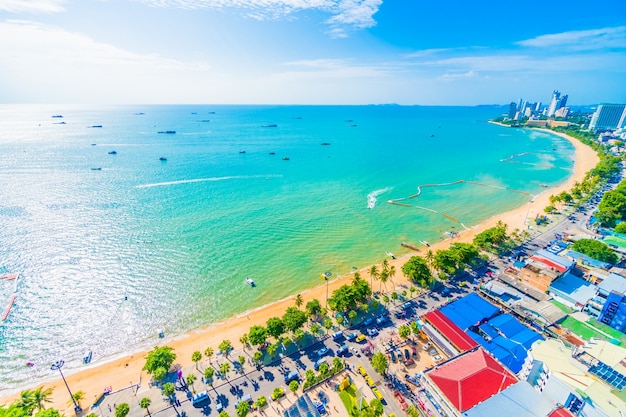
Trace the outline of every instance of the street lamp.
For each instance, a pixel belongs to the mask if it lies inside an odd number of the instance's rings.
[[[50,369],[54,371],[54,370],[58,370],[69,393],[73,403],[74,403],[74,410],[77,414],[81,412],[82,412],[82,408],[79,406],[74,397],[67,383],[61,370],[62,366],[64,365],[64,361],[63,360],[59,360],[52,364]]]
[[[331,276],[332,276],[332,272],[328,271],[323,273],[322,272],[321,276],[326,282],[326,308],[328,308],[328,282]]]

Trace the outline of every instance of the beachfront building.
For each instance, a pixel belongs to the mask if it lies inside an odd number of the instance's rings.
[[[526,380],[544,395],[551,399],[576,410],[576,415],[594,417],[599,416],[622,417],[626,414],[626,404],[623,399],[626,393],[621,382],[626,369],[621,363],[626,360],[626,349],[620,347],[604,341],[598,341],[572,350],[557,339],[549,339],[534,345],[531,354],[533,358],[533,367]]]
[[[479,347],[478,349],[465,353],[423,374],[421,381],[430,394],[430,398],[447,416],[463,417],[467,411],[509,387],[517,382],[517,378],[501,365],[488,353]]]
[[[576,263],[572,261],[542,249],[537,251],[534,255],[529,258],[525,266],[520,269],[519,276],[520,280],[525,284],[534,288],[542,292],[546,292],[553,281],[572,269]]]
[[[555,115],[556,111],[560,109],[565,107],[567,102],[568,96],[566,95],[562,96],[558,90],[554,90],[551,99],[550,103],[547,110],[547,116],[552,117]]]
[[[474,349],[479,345],[515,374],[521,371],[527,359],[529,351],[534,342],[544,339],[541,335],[522,324],[515,317],[504,313],[498,308],[475,293],[471,293],[439,309],[428,313],[422,317],[422,329],[441,350],[450,358]]]
[[[599,105],[590,122],[589,130],[593,131],[615,129],[619,129],[626,126],[626,104],[602,104]]]

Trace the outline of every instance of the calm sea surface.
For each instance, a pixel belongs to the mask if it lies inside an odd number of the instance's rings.
[[[503,111],[496,107],[296,106],[191,106],[102,107],[0,106],[0,275],[19,271],[16,302],[7,320],[0,324],[0,391],[37,377],[50,376],[49,363],[62,358],[68,370],[80,367],[84,351],[92,349],[95,362],[154,342],[158,327],[171,335],[204,325],[321,284],[319,273],[330,270],[337,276],[382,260],[387,250],[399,255],[407,252],[400,242],[438,241],[446,231],[459,231],[492,216],[524,204],[531,196],[505,190],[514,189],[536,194],[563,181],[571,174],[573,147],[562,138],[542,133],[494,126],[485,122]],[[447,183],[459,180],[475,181],[492,187],[464,183],[423,188],[420,197],[405,201],[413,207],[387,204],[387,200],[416,195],[420,184]],[[0,280],[0,315],[15,289],[12,282]],[[253,290],[243,281],[250,275],[258,285]]]

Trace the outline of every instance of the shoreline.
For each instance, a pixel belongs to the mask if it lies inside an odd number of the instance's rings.
[[[177,357],[175,364],[192,365],[191,356],[194,351],[204,351],[206,347],[211,347],[217,352],[217,345],[223,340],[230,340],[236,350],[242,346],[238,339],[253,325],[264,325],[269,317],[281,317],[287,307],[293,306],[296,293],[281,300],[244,312],[233,317],[159,340],[159,345],[167,345],[173,347]],[[575,148],[575,160],[570,177],[560,185],[543,191],[528,202],[510,211],[493,216],[468,230],[461,232],[454,238],[432,243],[430,250],[445,249],[453,242],[471,242],[475,235],[493,226],[499,221],[508,225],[510,231],[516,229],[523,230],[527,228],[526,221],[539,213],[543,213],[543,208],[549,204],[549,196],[572,188],[574,183],[582,181],[586,173],[596,165],[599,159],[593,150],[576,139],[561,133],[545,129],[535,129],[566,138]],[[114,391],[139,383],[145,383],[150,380],[146,373],[141,371],[145,356],[151,347],[140,346],[135,351],[106,359],[102,362],[90,365],[85,369],[68,370],[65,374],[67,382],[74,392],[81,390],[85,393],[84,403],[85,409],[101,394],[105,386],[111,386]],[[67,396],[62,379],[51,373],[51,377],[40,381],[29,388],[43,386],[54,389],[51,406],[62,412],[72,413],[64,400]],[[412,256],[425,254],[426,248],[419,251],[412,251],[394,260],[389,260],[390,265],[395,265],[397,272],[394,281],[396,288],[406,286],[408,282],[402,275],[401,266]],[[316,297],[323,306],[326,294],[326,285],[321,285],[300,292],[305,303]],[[8,404],[19,397],[19,391],[29,387],[21,386],[13,389],[0,391],[0,404]],[[328,282],[328,293],[349,282],[355,271]],[[358,270],[364,280],[370,281],[369,267]]]

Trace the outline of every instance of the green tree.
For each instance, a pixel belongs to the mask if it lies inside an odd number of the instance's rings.
[[[262,326],[255,325],[250,328],[249,333],[250,344],[257,346],[262,344],[266,342],[267,336],[267,332],[266,328]]]
[[[198,369],[198,362],[201,361],[202,357],[202,355],[200,351],[195,351],[192,353],[191,360],[195,363],[195,367],[197,371]]]
[[[382,416],[384,410],[382,402],[379,399],[375,398],[369,404],[369,408],[372,412],[373,417],[378,417]]]
[[[205,357],[209,359],[209,363],[211,363],[212,357],[214,355],[214,351],[213,348],[209,347],[207,347],[204,352]]]
[[[53,392],[53,388],[46,388],[40,387],[32,391],[31,390],[32,400],[32,410],[36,411],[40,411],[45,409],[45,404],[53,402],[51,397]]]
[[[277,317],[272,317],[267,320],[266,325],[267,331],[269,335],[278,340],[285,331],[285,327],[282,320]]]
[[[354,310],[350,310],[348,313],[348,317],[351,323],[353,323],[358,316],[358,313]]]
[[[410,336],[411,332],[411,330],[409,326],[407,325],[401,325],[398,329],[398,333],[401,338],[404,339],[408,338]]]
[[[343,369],[344,368],[344,364],[343,360],[339,357],[335,356],[333,359],[332,366],[333,372],[336,373]]]
[[[242,367],[242,369],[245,364],[246,360],[244,356],[243,355],[239,355],[241,356],[238,356],[238,361],[241,365]]]
[[[375,371],[382,375],[385,375],[389,365],[388,360],[385,354],[381,352],[377,352],[372,356],[371,360],[371,364]]]
[[[626,222],[622,222],[618,224],[617,224],[614,230],[617,233],[626,234]]]
[[[36,413],[34,417],[63,417],[63,416],[58,410],[51,408],[43,410],[42,410]]]
[[[80,390],[73,393],[71,399],[67,401],[67,406],[72,408],[74,404],[74,400],[82,409],[81,403],[85,398],[85,392],[81,390]]]
[[[30,416],[25,409],[20,406],[20,401],[22,400],[17,400],[11,404],[6,407],[0,406],[0,417],[26,417]]]
[[[292,393],[296,393],[299,387],[299,384],[297,380],[294,380],[289,383],[289,388]]]
[[[429,288],[433,281],[433,277],[427,262],[424,258],[417,256],[412,256],[401,268],[404,275],[412,282],[424,288]]]
[[[326,317],[323,322],[323,326],[327,331],[333,328],[333,323],[331,319],[327,317]]]
[[[232,345],[230,341],[228,340],[224,340],[219,344],[218,348],[222,351],[224,355],[228,357],[229,354],[232,349]]]
[[[318,299],[314,299],[306,303],[305,310],[308,317],[312,317],[316,316],[321,313],[321,308],[322,308],[320,303]]]
[[[433,264],[434,268],[441,272],[445,274],[451,275],[455,273],[458,267],[459,263],[459,256],[455,252],[448,250],[437,250],[435,254],[435,258]]]
[[[278,350],[278,347],[280,347],[276,344],[270,344],[267,349],[267,353],[271,356],[270,357],[274,358]]]
[[[303,299],[301,294],[297,294],[295,300],[295,305],[298,309],[299,308],[303,305]]]
[[[149,410],[149,406],[151,405],[151,400],[149,397],[145,397],[141,399],[139,404],[140,406],[140,408],[144,409],[147,411],[148,415],[152,415],[151,414]]]
[[[227,411],[222,411],[219,413],[219,417],[230,417]]]
[[[311,333],[315,336],[319,336],[322,334],[322,330],[321,326],[317,323],[313,323],[310,327],[310,329]]]
[[[230,364],[227,362],[223,362],[225,363],[220,364],[220,373],[225,377],[223,378],[227,378],[228,373],[230,370]]]
[[[236,409],[236,413],[238,417],[245,417],[250,411],[250,406],[249,402],[245,401],[241,401],[237,404]]]
[[[273,399],[277,399],[281,397],[283,394],[283,392],[280,387],[275,387],[273,391],[272,396]]]
[[[130,411],[130,406],[126,403],[120,403],[115,409],[115,417],[126,417]]]
[[[257,400],[256,403],[257,407],[261,409],[262,408],[266,406],[267,406],[268,402],[266,397],[262,395],[260,395]]]
[[[314,384],[316,381],[316,376],[314,371],[310,369],[305,372],[305,384],[306,386],[310,386]]]
[[[303,329],[297,329],[294,333],[293,335],[294,341],[298,344],[303,341],[305,337],[305,333]]]
[[[409,416],[410,417],[420,417],[420,414],[417,408],[413,405],[412,405],[407,408],[406,412]]]
[[[176,389],[174,384],[170,382],[166,382],[168,383],[163,384],[162,391],[163,394],[171,400],[173,395],[174,395]],[[210,367],[206,369],[214,369]]]
[[[204,376],[205,382],[213,384],[212,383],[212,382],[214,375],[215,370],[211,366],[207,366],[209,367],[205,368],[203,376]]]
[[[161,367],[157,368],[156,368],[152,374],[152,378],[156,381],[159,382],[164,380],[168,373],[166,369],[167,368]]]
[[[307,320],[306,314],[302,311],[295,307],[288,307],[283,315],[282,320],[284,327],[292,333],[302,327]]]
[[[584,254],[594,259],[612,264],[617,264],[618,258],[614,251],[603,242],[593,239],[579,239],[572,246],[573,250]]]
[[[263,356],[262,352],[258,351],[256,351],[253,356],[253,358],[256,363],[260,363],[263,357]]]
[[[158,347],[158,346],[151,350],[146,357],[146,362],[143,369],[154,376],[154,372],[159,368],[164,368],[167,374],[176,357],[173,348],[168,346],[164,346]]]
[[[186,376],[186,382],[188,386],[191,386],[193,392],[195,393],[195,389],[194,385],[195,381],[196,383],[197,377],[195,374],[191,373]]]
[[[250,344],[250,340],[248,335],[249,334],[245,333],[239,339],[243,346],[244,351],[249,344]]]

